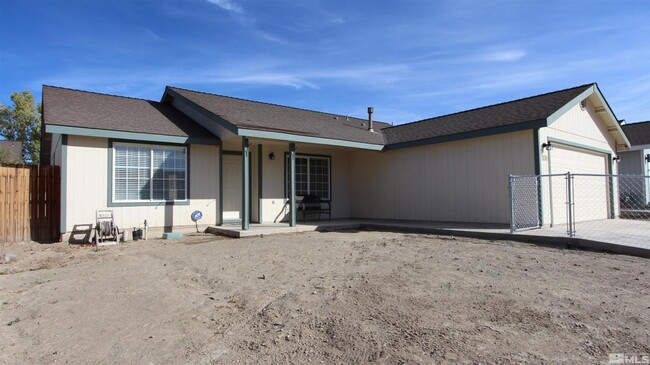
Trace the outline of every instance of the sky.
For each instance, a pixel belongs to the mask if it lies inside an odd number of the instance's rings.
[[[0,103],[9,105],[11,92],[31,90],[40,101],[42,84],[160,101],[165,85],[364,118],[368,106],[374,106],[374,119],[399,124],[596,82],[618,118],[633,122],[650,119],[650,1],[564,0],[560,1],[424,0],[379,1],[295,0],[0,0]]]

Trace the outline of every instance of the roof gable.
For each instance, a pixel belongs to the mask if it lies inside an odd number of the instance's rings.
[[[384,142],[383,135],[378,131],[389,126],[387,123],[374,122],[375,132],[368,131],[367,126],[368,121],[364,119],[285,106],[248,100],[167,86],[163,100],[169,96],[179,96],[213,115],[215,121],[228,123],[240,135],[244,135],[243,130],[254,130],[256,136],[261,132],[273,133],[285,135],[309,137],[321,139],[330,139],[383,146]]]
[[[46,127],[51,126],[61,127],[66,131],[83,129],[100,130],[152,135],[153,134],[174,137],[218,140],[218,138],[179,111],[169,105],[149,100],[110,95],[44,85],[43,90],[43,119]]]
[[[461,135],[469,133],[472,137],[480,131],[490,130],[494,129],[498,133],[514,130],[528,129],[545,126],[547,118],[578,96],[593,86],[595,84],[585,84],[577,87],[492,105],[409,123],[387,128],[383,130],[387,145],[400,145],[414,141],[433,142],[437,139],[445,140],[454,135]]]

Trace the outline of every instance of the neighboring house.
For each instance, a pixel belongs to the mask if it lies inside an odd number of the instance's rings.
[[[0,154],[3,154],[3,159],[7,159],[5,163],[14,164],[23,164],[24,162],[22,155],[22,142],[16,141],[8,141],[4,140],[0,142]]]
[[[310,194],[332,202],[332,218],[368,218],[436,221],[509,223],[508,177],[511,173],[528,175],[566,172],[617,173],[611,157],[630,145],[596,83],[587,85],[397,126],[365,120],[170,87],[166,88],[160,102],[114,96],[47,86],[43,88],[43,120],[46,133],[42,160],[62,166],[62,232],[70,232],[74,224],[92,223],[96,209],[114,208],[119,227],[139,226],[146,219],[151,226],[190,226],[190,213],[197,208],[203,212],[205,225],[239,220],[245,230],[251,222],[295,222],[295,196]],[[541,146],[551,142],[555,148],[549,152]],[[288,193],[294,180],[296,195]]]
[[[641,205],[650,206],[650,177],[650,158],[650,121],[635,123],[621,125],[631,143],[631,147],[630,151],[620,153],[619,173],[627,175],[643,175],[647,177],[640,178],[628,178],[629,183],[621,187],[621,193],[624,199],[626,198],[631,205]]]

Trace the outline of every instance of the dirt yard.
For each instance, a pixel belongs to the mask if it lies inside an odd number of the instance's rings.
[[[14,364],[89,363],[152,364],[313,363],[338,364],[379,363],[387,364],[474,363],[608,363],[608,353],[650,353],[650,261],[641,258],[541,247],[519,243],[397,233],[351,232],[297,234],[235,240],[197,234],[177,241],[149,240],[100,249],[63,244],[43,245],[32,243],[0,244],[0,253],[14,253],[18,260],[0,266],[0,362]]]

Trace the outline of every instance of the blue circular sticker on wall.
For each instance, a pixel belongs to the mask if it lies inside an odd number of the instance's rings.
[[[191,219],[195,222],[196,222],[202,218],[202,212],[198,210],[195,210],[195,211],[191,213]]]

